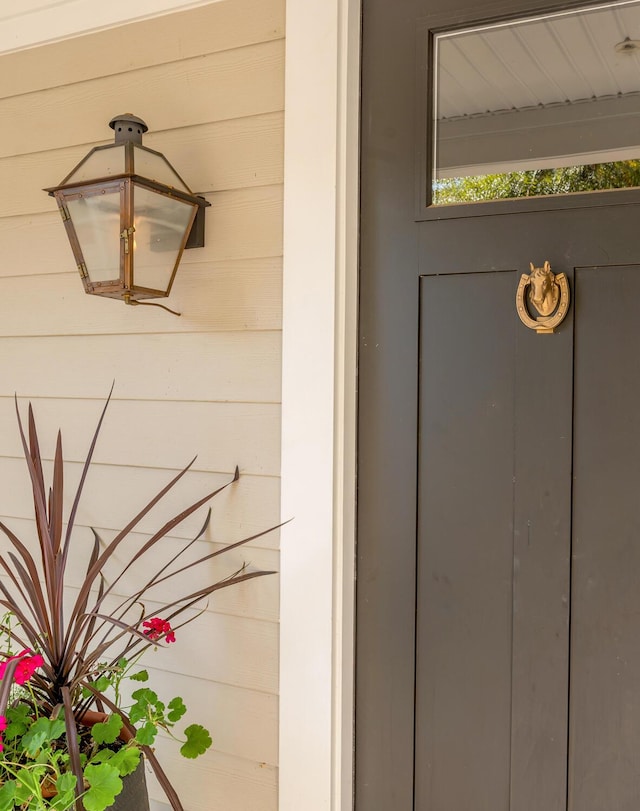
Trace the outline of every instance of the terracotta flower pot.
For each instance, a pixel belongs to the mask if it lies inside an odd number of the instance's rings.
[[[107,721],[110,716],[106,713],[94,710],[85,710],[83,714],[77,719],[80,724],[90,728],[94,726],[94,724]],[[120,740],[125,743],[133,738],[133,734],[123,725],[119,737]]]

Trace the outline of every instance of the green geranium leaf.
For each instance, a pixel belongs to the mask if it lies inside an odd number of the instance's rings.
[[[71,772],[64,772],[59,775],[56,781],[56,788],[59,792],[74,791],[76,784],[76,779],[75,775]]]
[[[0,811],[8,811],[14,807],[14,801],[16,794],[17,785],[15,780],[5,781],[0,789]]]
[[[136,739],[142,746],[149,746],[153,745],[157,733],[157,729],[154,723],[149,721],[138,729],[136,735]]]
[[[109,677],[105,675],[102,675],[92,683],[94,689],[99,692],[104,692],[111,686],[111,681]]]
[[[3,734],[3,737],[7,742],[23,735],[27,730],[32,722],[29,716],[31,710],[26,704],[20,704],[15,707],[7,707],[5,714],[7,722],[7,726]]]
[[[168,706],[169,712],[167,716],[169,721],[175,723],[186,713],[187,709],[181,697],[175,697],[169,702]]]
[[[136,769],[140,761],[141,751],[135,747],[122,747],[117,753],[115,753],[109,762],[119,770],[120,777],[133,773]]]
[[[131,707],[128,713],[128,716],[131,723],[135,725],[136,724],[147,717],[147,705],[138,702]]]
[[[56,788],[57,792],[56,796],[49,801],[52,808],[58,811],[67,811],[73,807],[75,803],[75,793],[76,779],[73,773],[69,772],[65,772],[60,775],[56,781]]]
[[[109,761],[112,759],[115,753],[112,749],[104,748],[99,750],[91,757],[90,762],[93,764],[101,763]]]
[[[118,714],[114,713],[104,722],[97,722],[92,728],[91,735],[95,742],[99,744],[107,744],[114,743],[117,739],[123,725],[122,719]]]
[[[21,769],[16,775],[16,784],[15,799],[16,805],[20,806],[29,801],[37,787],[30,782],[32,779],[27,769]]]
[[[149,688],[140,688],[132,693],[132,697],[135,701],[148,704],[155,705],[158,701],[158,697],[156,693]]]
[[[118,668],[122,671],[126,670],[128,664],[128,660],[124,657],[122,657],[118,662],[117,664]]]
[[[44,744],[60,737],[65,731],[65,722],[61,719],[52,720],[47,718],[40,718],[32,724],[29,730],[22,738],[22,746],[30,756],[35,757],[38,751]]]
[[[6,710],[5,715],[8,721],[25,720],[29,718],[32,709],[26,704],[21,703],[14,706],[8,706]]]
[[[16,798],[23,803],[32,795],[39,795],[40,791],[40,783],[46,772],[46,768],[29,769],[25,768],[16,773],[17,786],[16,791]]]
[[[129,678],[134,681],[145,682],[149,680],[149,675],[147,670],[142,670],[136,673],[131,674]]]
[[[51,753],[49,747],[42,747],[38,752],[35,758],[36,763],[41,764],[46,764],[49,762]]]
[[[132,693],[132,697],[136,702],[131,708],[129,712],[129,717],[132,723],[136,723],[149,717],[151,708],[155,714],[164,712],[164,705],[160,702],[156,693],[152,690],[148,688],[140,688]]]
[[[187,739],[185,743],[181,746],[180,751],[183,756],[187,758],[195,758],[204,753],[212,745],[212,740],[208,731],[202,725],[192,724],[185,729],[184,733]]]
[[[89,764],[84,771],[84,775],[90,787],[82,797],[83,803],[86,811],[102,811],[114,803],[115,798],[122,790],[122,782],[117,769],[108,763],[95,765]]]

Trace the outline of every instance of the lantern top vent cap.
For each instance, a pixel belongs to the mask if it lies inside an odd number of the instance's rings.
[[[130,113],[126,113],[112,117],[109,125],[115,132],[115,144],[130,142],[142,144],[142,135],[148,131],[148,127],[142,119]]]

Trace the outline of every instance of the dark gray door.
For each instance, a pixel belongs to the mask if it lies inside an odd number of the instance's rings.
[[[640,215],[637,191],[624,191],[537,206],[490,204],[487,213],[442,218],[417,210],[415,191],[421,167],[415,132],[420,133],[421,41],[433,13],[434,27],[473,24],[502,12],[495,4],[477,2],[472,10],[435,2],[364,0],[360,416],[356,736],[356,809],[369,811],[632,811],[640,794],[640,524],[635,496],[640,482],[639,346],[640,246],[635,236]],[[552,336],[528,330],[517,317],[514,297],[521,273],[546,260],[569,277],[573,300],[569,316]],[[529,12],[533,3],[511,3],[505,14]]]

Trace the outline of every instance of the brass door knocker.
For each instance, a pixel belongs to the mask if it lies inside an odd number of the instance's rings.
[[[553,333],[555,328],[563,321],[568,311],[570,300],[568,280],[564,273],[554,274],[551,270],[550,263],[546,260],[543,267],[536,267],[530,262],[531,274],[522,274],[516,293],[516,304],[518,315],[524,324],[538,333],[545,334]],[[531,317],[530,307],[540,315],[535,318]]]

